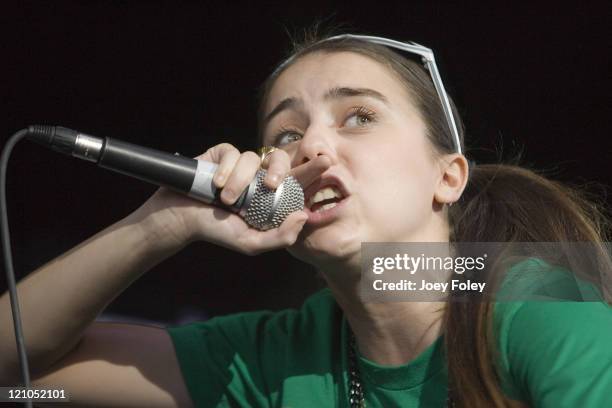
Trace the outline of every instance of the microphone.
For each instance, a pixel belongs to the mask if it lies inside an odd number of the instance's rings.
[[[96,163],[100,166],[147,182],[166,187],[200,201],[229,210],[241,216],[248,224],[257,229],[264,230],[278,227],[289,214],[304,208],[304,195],[301,185],[294,177],[288,176],[276,190],[268,189],[263,182],[266,170],[260,169],[251,183],[242,193],[235,203],[229,206],[222,203],[219,196],[221,189],[216,188],[212,180],[217,164],[180,155],[178,153],[172,154],[110,138],[102,138],[91,136],[65,127],[36,125],[28,127],[28,139],[59,152]]]

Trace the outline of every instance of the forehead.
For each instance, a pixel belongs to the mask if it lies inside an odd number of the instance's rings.
[[[311,99],[321,98],[328,89],[340,86],[374,89],[386,96],[389,100],[398,104],[407,101],[408,96],[402,83],[391,69],[367,56],[352,52],[343,51],[341,52],[317,52],[301,57],[285,70],[275,81],[266,102],[265,113],[269,112],[277,104],[285,98],[296,97]]]

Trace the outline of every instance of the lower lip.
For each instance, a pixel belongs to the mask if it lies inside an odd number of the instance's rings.
[[[349,196],[340,201],[332,208],[316,212],[312,212],[309,208],[305,207],[304,210],[308,215],[308,219],[305,225],[318,225],[326,223],[331,221],[336,218],[349,199]]]

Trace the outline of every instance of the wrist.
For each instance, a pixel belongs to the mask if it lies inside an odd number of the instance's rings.
[[[186,228],[178,228],[170,223],[167,216],[163,213],[171,210],[166,209],[159,211],[149,211],[145,208],[141,207],[125,218],[125,222],[132,223],[138,228],[143,240],[147,247],[148,251],[164,256],[170,256],[187,246],[191,241],[191,235]]]

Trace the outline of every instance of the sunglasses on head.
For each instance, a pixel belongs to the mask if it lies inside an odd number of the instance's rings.
[[[450,130],[453,137],[457,153],[462,154],[460,139],[452,109],[440,75],[436,65],[434,55],[432,50],[415,42],[405,43],[381,37],[373,36],[346,34],[326,38],[324,41],[344,39],[356,39],[378,44],[416,54],[420,56],[425,68],[430,74],[435,88],[443,108],[444,113]]]

